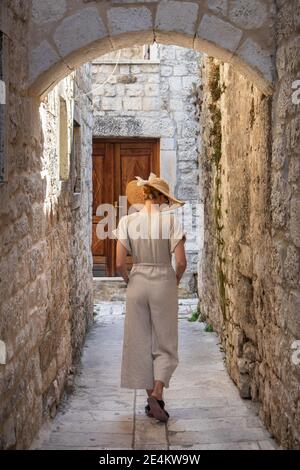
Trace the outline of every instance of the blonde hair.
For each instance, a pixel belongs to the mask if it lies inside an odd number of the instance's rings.
[[[143,193],[144,199],[145,201],[150,199],[151,200],[156,200],[160,197],[159,196],[163,195],[167,200],[169,203],[169,198],[158,190],[154,188],[147,185],[144,185],[143,188]]]

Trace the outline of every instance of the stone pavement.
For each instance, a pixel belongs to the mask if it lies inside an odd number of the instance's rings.
[[[193,300],[186,300],[180,303],[179,338],[179,364],[170,383],[170,388],[165,390],[164,398],[170,418],[166,425],[148,417],[143,413],[146,402],[146,392],[142,390],[137,391],[119,388],[124,312],[124,304],[120,302],[104,302],[95,306],[95,323],[87,337],[82,359],[81,369],[75,380],[75,388],[73,393],[64,399],[54,420],[44,427],[31,449],[169,449],[191,449],[195,450],[214,449],[275,449],[277,446],[257,416],[256,407],[252,402],[241,399],[235,386],[229,377],[225,369],[216,333],[204,332],[204,323],[187,321],[187,316],[194,309]]]

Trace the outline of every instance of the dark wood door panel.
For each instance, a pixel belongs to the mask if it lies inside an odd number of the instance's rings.
[[[150,165],[149,156],[142,155],[138,158],[135,156],[127,156],[121,155],[121,163],[120,161],[121,169],[121,186],[120,184],[121,194],[126,195],[126,187],[129,181],[135,179],[135,176],[140,176],[147,179],[150,172]]]
[[[112,276],[116,274],[115,265],[115,255],[116,241],[111,239],[99,240],[96,233],[97,223],[103,218],[96,215],[97,208],[100,204],[107,203],[118,205],[120,195],[125,196],[127,183],[137,176],[147,179],[151,171],[159,175],[159,141],[156,139],[110,139],[106,138],[100,139],[96,138],[93,142],[93,230],[92,249],[94,265],[94,269],[104,275]],[[131,265],[131,258],[128,256],[128,264]],[[118,213],[116,223],[120,222],[118,221]]]
[[[92,236],[92,250],[93,256],[105,256],[106,247],[105,246],[105,242],[106,240],[99,239],[97,235],[97,229],[98,221],[94,222],[93,221],[92,227],[93,225]]]
[[[96,216],[97,207],[104,202],[105,198],[104,185],[104,177],[103,179],[104,171],[104,163],[105,155],[93,155],[93,170],[92,174],[93,180],[93,216]]]

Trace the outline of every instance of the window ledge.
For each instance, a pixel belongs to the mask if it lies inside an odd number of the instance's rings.
[[[136,59],[136,60],[129,61],[131,60],[123,60],[118,62],[116,61],[106,61],[96,60],[92,61],[92,64],[95,65],[117,65],[115,64],[122,65],[136,65],[141,64],[145,65],[150,64],[148,65],[155,64],[160,64],[160,60],[154,59],[150,60],[144,59]]]

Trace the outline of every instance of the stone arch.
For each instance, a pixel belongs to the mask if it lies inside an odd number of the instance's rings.
[[[55,0],[32,0],[30,27],[30,41],[28,83],[29,94],[41,96],[46,93],[60,80],[80,65],[104,54],[121,48],[148,43],[157,42],[191,48],[205,53],[235,65],[238,70],[254,82],[258,88],[266,94],[272,94],[274,78],[273,50],[274,46],[273,11],[273,0],[200,0],[196,1],[184,0],[132,0],[127,2],[123,0]]]

